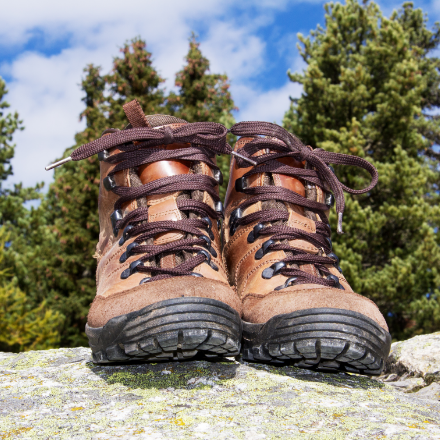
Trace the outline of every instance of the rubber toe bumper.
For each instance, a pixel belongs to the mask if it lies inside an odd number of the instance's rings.
[[[207,298],[189,297],[183,297],[155,303],[140,310],[112,318],[103,327],[93,328],[86,325],[86,330],[95,363],[122,362],[133,360],[154,361],[178,360],[189,359],[200,353],[207,358],[239,355],[242,332],[242,323],[238,312],[223,302]]]
[[[249,361],[293,364],[299,367],[321,371],[345,371],[371,375],[379,375],[382,371],[391,346],[391,335],[370,318],[359,313],[342,309],[326,308],[315,308],[275,316],[263,324],[243,323],[243,358]]]

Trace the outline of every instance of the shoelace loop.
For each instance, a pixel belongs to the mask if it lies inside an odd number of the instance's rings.
[[[104,136],[78,148],[68,157],[45,168],[50,169],[72,160],[77,161],[99,154],[100,159],[115,165],[106,178],[105,187],[119,196],[114,205],[115,210],[111,217],[115,235],[120,230],[124,230],[120,245],[135,237],[121,258],[121,264],[134,255],[139,255],[120,276],[124,279],[136,272],[147,272],[155,275],[143,279],[141,283],[177,276],[191,275],[202,276],[192,271],[199,265],[205,262],[215,270],[219,269],[211,260],[211,254],[216,258],[217,254],[210,244],[213,238],[211,218],[217,220],[223,217],[222,206],[215,187],[220,183],[215,178],[201,174],[182,174],[164,177],[136,187],[117,186],[113,177],[117,172],[164,160],[181,160],[206,163],[221,178],[221,173],[213,158],[215,154],[229,154],[233,151],[226,140],[227,130],[222,124],[207,122],[198,122],[171,128],[167,126],[154,128],[135,128],[119,131],[107,131]],[[183,191],[207,191],[214,201],[215,205],[221,207],[221,211],[215,210],[200,200],[188,199],[176,200],[179,211],[195,213],[199,218],[187,218],[176,221],[164,221],[148,222],[148,207],[139,207],[123,216],[122,208],[127,203],[144,197]],[[169,268],[160,267],[142,264],[160,255],[187,251],[194,256],[176,266]],[[182,238],[166,244],[145,244],[148,239],[172,231],[180,231],[191,238]],[[190,144],[178,149],[167,150],[162,146],[177,144]],[[116,147],[121,151],[109,156],[108,151]],[[208,232],[209,237],[202,233],[203,229]]]
[[[269,139],[276,138],[283,142],[296,159],[300,161],[307,161],[316,171],[321,182],[327,182],[336,200],[336,210],[338,214],[338,225],[337,232],[342,235],[342,218],[345,206],[343,191],[353,194],[360,194],[368,192],[377,184],[378,178],[378,173],[375,167],[367,161],[359,157],[336,153],[329,152],[319,149],[312,150],[303,144],[300,140],[283,128],[275,124],[264,122],[241,122],[234,125],[230,130],[233,134],[241,137],[252,136],[267,136],[268,138],[256,138],[240,150],[240,154],[245,157],[250,158],[250,153],[246,154],[249,149],[249,144],[261,142],[269,147],[280,149],[280,145]],[[364,169],[369,172],[372,178],[370,185],[360,190],[354,190],[342,184],[328,166],[330,163],[356,166]],[[276,158],[276,153],[251,158],[259,165]],[[246,167],[242,158],[238,157],[237,161],[238,167]],[[283,153],[280,157],[287,157]]]
[[[287,251],[289,256],[269,268],[263,274],[263,278],[270,278],[277,273],[289,277],[282,288],[288,287],[293,283],[299,284],[312,283],[341,288],[338,277],[330,273],[327,265],[335,265],[340,272],[338,257],[332,252],[331,232],[325,212],[329,209],[329,205],[310,200],[288,189],[277,186],[266,186],[246,187],[245,180],[252,175],[263,173],[275,173],[288,175],[330,191],[334,194],[338,216],[338,233],[342,234],[342,217],[345,206],[343,191],[353,194],[360,194],[368,192],[378,183],[378,173],[375,167],[367,161],[361,158],[344,154],[327,152],[321,149],[312,149],[306,146],[297,138],[278,125],[264,122],[240,122],[232,127],[230,132],[241,137],[252,137],[253,139],[244,145],[236,156],[237,167],[249,168],[248,159],[254,160],[257,164],[236,181],[236,190],[251,196],[245,200],[231,213],[230,232],[232,236],[238,227],[258,222],[248,236],[250,244],[261,236],[269,237],[255,254],[255,259],[260,259],[267,253],[273,251]],[[322,221],[315,221],[316,232],[312,233],[279,223],[287,221],[289,216],[287,210],[267,209],[243,216],[244,210],[255,203],[271,200],[290,203],[318,213]],[[368,171],[372,179],[367,187],[359,190],[351,189],[340,182],[330,167],[329,163],[356,166]],[[319,250],[320,254],[311,254],[290,245],[289,240],[305,240]],[[307,161],[308,168],[294,168],[275,159],[290,157],[301,162]],[[299,269],[299,264],[312,264],[325,278],[316,276]],[[262,155],[255,156],[255,153],[262,151]],[[331,204],[332,199],[330,196],[327,203]]]

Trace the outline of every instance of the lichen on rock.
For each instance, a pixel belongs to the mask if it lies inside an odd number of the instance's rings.
[[[386,362],[384,373],[377,379],[386,383],[407,393],[413,393],[420,398],[440,401],[440,395],[437,390],[440,385],[440,332],[417,336],[405,341],[396,342],[392,344],[390,354]]]
[[[233,359],[223,362],[192,361],[184,362],[98,366],[91,362],[89,348],[75,348],[22,353],[18,355],[6,353],[0,355],[0,438],[101,439],[113,438],[208,439],[270,439],[409,438],[425,439],[440,438],[440,406],[433,401],[419,399],[412,395],[405,394],[391,386],[359,375],[318,373],[291,367],[276,367],[259,364],[249,364]]]

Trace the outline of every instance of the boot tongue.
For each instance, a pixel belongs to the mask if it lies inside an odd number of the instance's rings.
[[[198,173],[201,166],[200,164],[182,160],[163,160],[139,166],[137,170],[133,169],[130,174],[131,178],[131,186],[141,186],[148,183],[165,177],[183,174]],[[197,194],[201,191],[192,191],[191,193],[187,192],[171,193],[150,196],[137,200],[139,206],[149,206],[149,221],[180,220],[188,217],[186,213],[179,210],[177,206],[177,200],[184,198],[194,198],[203,200],[203,194]],[[137,101],[132,101],[124,106],[124,110],[132,128],[143,127],[148,127],[153,128],[157,127],[170,126],[176,127],[189,123],[186,121],[172,116],[159,114],[153,115],[145,115],[140,105]],[[184,238],[185,234],[177,230],[156,235],[154,242],[156,244],[163,244]],[[179,254],[177,255],[168,255],[160,257],[160,265],[163,267],[174,267],[187,257]],[[177,145],[171,144],[163,147],[167,149],[176,149],[185,148],[185,145]],[[198,215],[190,213],[190,217]]]
[[[131,185],[135,187],[143,185],[160,178],[180,174],[189,174],[191,165],[188,161],[170,160],[168,161],[162,161],[140,166],[137,171],[132,169],[130,173],[131,181]],[[123,106],[124,111],[129,121],[132,128],[147,127],[151,128],[171,125],[176,124],[187,124],[187,121],[172,116],[159,114],[153,115],[145,115],[142,108],[137,100],[133,100]],[[139,200],[138,205],[145,205],[145,200]],[[173,148],[172,145],[165,148]]]
[[[153,128],[163,126],[170,125],[178,123],[179,124],[187,124],[187,121],[172,116],[159,114],[154,114],[156,115],[146,115],[145,118],[148,124],[148,126]]]

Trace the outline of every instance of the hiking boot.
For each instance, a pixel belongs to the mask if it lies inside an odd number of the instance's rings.
[[[224,244],[223,255],[228,268],[230,284],[234,284],[243,303],[243,356],[245,360],[293,364],[299,367],[324,371],[346,371],[374,375],[380,374],[389,351],[391,340],[385,320],[376,305],[372,301],[353,292],[341,271],[338,258],[333,252],[328,214],[335,197],[338,216],[338,232],[342,234],[342,215],[344,208],[343,190],[357,194],[369,191],[376,185],[378,176],[376,169],[363,159],[304,146],[296,137],[277,125],[261,122],[243,122],[233,126],[230,132],[241,137],[236,143],[231,164],[230,179],[225,201]],[[362,190],[353,190],[341,185],[328,163],[357,166],[366,169],[372,177],[371,185]]]
[[[219,226],[223,213],[218,190],[221,183],[221,173],[215,162],[215,154],[229,154],[231,149],[226,142],[227,129],[222,125],[214,123],[191,123],[166,115],[145,116],[138,102],[132,101],[123,107],[130,123],[124,130],[107,129],[101,138],[78,148],[69,159],[80,160],[98,153],[101,174],[99,200],[100,237],[96,250],[97,263],[97,294],[90,308],[86,331],[93,354],[93,361],[99,363],[133,360],[182,360],[201,354],[208,358],[237,355],[240,351],[241,331],[241,302],[235,292],[229,285],[221,255]]]

